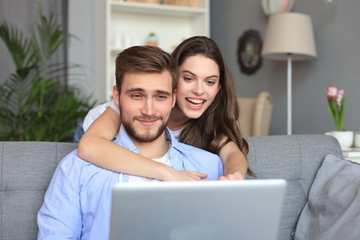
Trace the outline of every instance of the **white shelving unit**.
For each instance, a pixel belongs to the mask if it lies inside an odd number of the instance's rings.
[[[189,7],[138,2],[131,2],[115,0],[106,0],[105,12],[105,40],[100,42],[104,42],[106,46],[105,49],[106,54],[105,58],[106,86],[105,92],[106,100],[112,99],[112,89],[115,84],[115,66],[114,62],[117,54],[125,48],[136,45],[145,45],[148,37],[150,33],[155,33],[158,38],[158,46],[166,51],[170,53],[181,41],[189,37],[197,35],[209,36],[210,32],[209,19],[210,19],[209,0],[197,0],[197,7]],[[100,28],[99,32],[104,32]],[[105,65],[100,63],[100,67]]]

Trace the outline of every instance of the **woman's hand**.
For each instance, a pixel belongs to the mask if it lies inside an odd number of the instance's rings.
[[[238,172],[235,172],[231,174],[229,174],[225,176],[222,176],[218,179],[221,180],[243,180],[245,179],[245,175],[244,177],[241,172],[237,171]]]

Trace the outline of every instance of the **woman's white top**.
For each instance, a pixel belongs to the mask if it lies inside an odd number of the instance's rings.
[[[149,178],[137,176],[132,175],[128,175],[128,181],[129,183],[146,182],[158,182],[161,180]],[[167,165],[171,167],[170,156],[170,147],[166,154],[162,157],[158,159],[151,159],[154,161],[162,163]],[[122,183],[122,181],[123,173],[120,173],[119,178],[119,182]]]
[[[120,111],[118,107],[119,106],[116,106],[113,100],[100,105],[99,105],[91,109],[87,114],[84,120],[83,125],[83,130],[86,131],[90,126],[109,106],[114,110],[120,115]]]

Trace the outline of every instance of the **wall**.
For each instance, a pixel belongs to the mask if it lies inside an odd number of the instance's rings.
[[[95,44],[96,40],[94,32],[96,19],[95,18],[95,6],[93,2],[89,0],[78,0],[74,1],[69,1],[69,27],[69,33],[73,35],[69,40],[68,60],[70,65],[81,65],[69,71],[69,76],[68,83],[80,89],[83,96],[87,96],[92,95],[96,100],[96,93],[94,89],[100,89],[105,85],[101,80],[95,82],[96,75],[95,62]],[[28,36],[30,29],[37,22],[38,18],[39,0],[0,0],[0,21],[5,20],[18,28],[24,32],[24,36]],[[14,71],[14,67],[8,51],[3,41],[0,41],[0,84],[6,81],[10,73]],[[55,12],[55,17],[60,24],[62,24],[62,1],[54,0],[40,0],[43,13],[47,15],[51,12]],[[63,48],[61,48],[55,56],[54,62],[63,61]]]
[[[69,71],[69,84],[74,86],[74,85],[81,89],[85,97],[93,93],[94,85],[94,39],[93,37],[94,33],[93,29],[94,21],[94,11],[92,1],[88,0],[79,0],[73,1],[69,0],[69,21],[68,31],[74,37],[71,37],[69,43],[68,58],[69,64],[79,64],[81,68],[76,68]]]
[[[70,73],[69,83],[82,89],[82,93],[86,96],[91,95],[93,100],[95,100],[99,103],[105,100],[105,71],[101,72],[101,69],[105,69],[105,37],[105,11],[106,1],[84,0],[78,0],[74,1],[69,1],[69,33],[75,35],[76,38],[73,38],[69,45],[68,55],[69,63],[81,64],[81,68]],[[103,67],[98,66],[103,65]]]
[[[312,17],[314,25],[314,32],[318,58],[309,62],[293,62],[293,106],[293,122],[292,126],[293,134],[323,133],[329,131],[335,130],[335,125],[327,108],[325,88],[332,84],[345,90],[345,110],[344,129],[353,130],[360,128],[360,96],[359,92],[360,86],[360,29],[359,25],[360,19],[360,0],[333,0],[333,7],[324,4],[325,0],[296,0],[293,11],[307,14]],[[272,135],[286,134],[287,104],[286,80],[287,76],[286,62],[280,62],[263,59],[261,68],[254,75],[247,75],[240,72],[236,55],[238,40],[242,33],[248,29],[258,30],[263,40],[266,31],[267,17],[263,12],[261,6],[261,0],[211,0],[211,36],[219,45],[222,50],[236,82],[238,96],[245,97],[255,97],[263,90],[269,91],[273,98],[274,108],[270,131]]]
[[[327,9],[325,4],[321,4],[326,0],[296,0],[294,11],[312,15],[314,22],[314,31],[318,57],[310,62],[293,62],[293,134],[319,133],[334,130],[335,125],[327,109],[325,90],[327,86],[333,84],[345,90],[346,103],[344,128],[348,130],[354,130],[360,127],[359,91],[360,87],[360,30],[358,24],[360,20],[360,0],[333,0],[337,5],[331,10]],[[255,97],[263,90],[269,91],[273,98],[274,106],[270,134],[286,134],[286,63],[263,59],[262,66],[255,74],[249,76],[241,73],[236,59],[237,41],[244,31],[251,28],[259,31],[263,39],[266,30],[267,18],[264,14],[261,7],[261,0],[211,0],[211,36],[220,46],[236,81],[238,96],[247,97]],[[78,0],[69,2],[69,32],[81,39],[70,42],[69,59],[71,63],[80,63],[83,67],[79,77],[73,75],[70,79],[70,84],[80,84],[86,95],[94,90],[96,100],[104,98],[98,94],[105,85],[101,79],[104,73],[96,72],[95,66],[104,61],[99,57],[104,50],[98,47],[102,45],[94,33],[94,27],[100,29],[105,20],[103,16],[98,16],[97,12],[103,12],[101,1],[94,1]],[[32,21],[27,19],[36,19],[37,9],[37,0],[27,0],[25,5],[24,0],[0,0],[0,19],[8,19],[25,29]],[[4,44],[0,41],[0,84],[12,70],[12,64]],[[77,80],[82,77],[86,78],[83,83]],[[43,5],[48,1],[43,0]]]

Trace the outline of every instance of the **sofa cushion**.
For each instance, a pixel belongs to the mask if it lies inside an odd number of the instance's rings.
[[[43,201],[43,197],[57,163],[67,154],[77,147],[76,144],[66,143],[24,142],[0,142],[0,208],[1,212],[0,223],[0,240],[10,239],[25,240],[32,240],[37,238],[36,214]],[[322,135],[304,135],[274,136],[260,137],[247,137],[249,148],[248,161],[251,168],[257,175],[258,179],[279,178],[287,179],[288,184],[286,196],[282,214],[278,240],[287,240],[292,239],[296,224],[307,198],[309,190],[317,171],[326,155],[330,152],[340,156],[342,152],[338,142],[334,137]]]
[[[308,200],[300,216],[296,230],[295,239],[303,240],[310,239],[324,240],[353,239],[360,239],[360,165],[338,157],[332,154],[328,154],[316,175],[314,182],[311,187]]]

